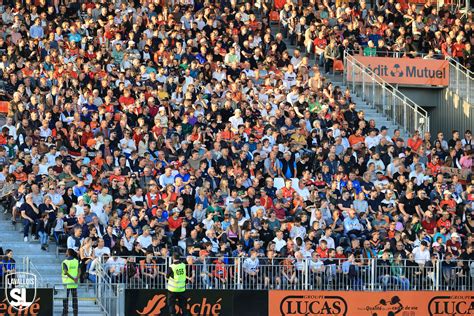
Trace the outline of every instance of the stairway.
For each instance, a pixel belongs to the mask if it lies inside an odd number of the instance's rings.
[[[34,241],[24,242],[23,237],[23,224],[20,222],[13,226],[10,220],[11,215],[3,214],[3,209],[0,207],[0,245],[5,252],[8,249],[12,249],[17,265],[19,271],[25,271],[26,267],[24,264],[28,259],[29,263],[29,272],[36,274],[37,277],[38,287],[47,288],[55,288],[54,300],[53,305],[54,315],[62,315],[63,301],[65,294],[62,286],[61,273],[61,263],[64,258],[64,254],[60,254],[58,258],[56,255],[56,246],[53,240],[50,242],[48,251],[41,250],[39,241]],[[95,293],[94,285],[87,286],[81,284],[78,293],[78,299],[80,315],[103,315],[102,311],[96,303],[97,299]],[[70,307],[69,314],[72,315],[72,304],[70,301]]]
[[[410,136],[394,122],[388,119],[388,117],[381,113],[380,113],[374,108],[368,104],[359,96],[351,93],[352,100],[355,102],[357,111],[364,111],[366,120],[369,121],[373,118],[376,122],[376,126],[379,130],[382,126],[386,126],[388,130],[388,135],[392,136],[396,128],[401,130],[401,136],[404,140],[406,145],[406,142]],[[325,74],[324,76],[335,86],[340,86],[342,91],[345,91],[346,87],[343,82],[343,74]],[[284,39],[285,43],[290,56],[292,56],[293,52],[297,47],[295,45],[291,45],[289,39]],[[272,34],[276,34],[280,31],[278,26],[274,25],[271,26]],[[315,58],[310,58],[310,64],[314,66]],[[310,75],[313,75],[313,71],[310,69]],[[302,55],[305,55],[304,51],[302,51]]]
[[[79,315],[105,315],[97,303],[97,296],[95,291],[95,287],[92,285],[89,286],[80,284],[78,290],[78,309]],[[66,296],[66,290],[61,286],[56,286],[54,292],[53,311],[53,315],[62,315],[63,307],[63,300]],[[68,308],[69,316],[73,314],[72,304],[72,300],[70,296],[68,303]]]
[[[393,136],[395,129],[400,129],[401,133],[401,138],[404,138],[405,144],[410,136],[402,129],[395,123],[383,114],[378,112],[377,109],[368,104],[363,100],[361,96],[351,93],[352,100],[356,105],[356,111],[364,111],[366,121],[374,120],[376,122],[376,126],[379,130],[383,126],[387,127],[389,136]],[[327,75],[328,79],[330,79],[334,86],[340,86],[342,91],[346,91],[346,86],[344,85],[342,75]]]

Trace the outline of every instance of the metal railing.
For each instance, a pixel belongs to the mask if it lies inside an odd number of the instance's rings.
[[[449,89],[456,93],[456,94],[464,99],[468,102],[471,101],[474,96],[474,86],[473,82],[474,78],[474,73],[468,69],[452,57],[448,57],[449,63],[449,72],[450,76],[449,83]]]
[[[344,64],[345,73],[343,77],[344,82],[348,88],[359,96],[372,107],[384,115],[406,132],[411,135],[417,130],[421,133],[429,130],[430,120],[427,111],[403,94],[397,89],[384,80],[367,67],[362,64],[349,54],[345,53]]]
[[[434,291],[443,290],[474,291],[474,261],[442,261],[435,259],[421,264],[408,260],[397,260],[365,259],[361,258],[341,259],[280,258],[271,260],[263,257],[251,258],[199,258],[187,257],[187,289],[218,289],[247,290],[264,289],[327,290],[384,291],[389,290],[412,291]],[[145,263],[135,257],[122,258],[119,271],[116,263],[101,262],[104,275],[97,283],[106,282],[111,288],[119,285],[126,289],[166,289],[166,270],[171,262],[169,258],[156,258]],[[111,304],[104,302],[104,309]],[[102,290],[99,297],[105,294]],[[99,284],[98,288],[105,286]]]
[[[27,268],[27,272],[28,272],[32,273],[36,275],[38,287],[47,287],[50,285],[46,283],[45,283],[43,278],[41,274],[35,264],[31,261],[29,257],[24,257],[23,260]]]
[[[97,303],[100,308],[105,315],[118,315],[120,310],[119,301],[119,292],[123,289],[122,285],[118,284],[106,270],[106,266],[99,261],[98,261],[97,267],[95,275],[96,277],[94,285],[95,285],[95,291],[97,299]]]

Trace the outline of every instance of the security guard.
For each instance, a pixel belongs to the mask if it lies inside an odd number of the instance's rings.
[[[186,299],[184,295],[186,288],[186,267],[184,263],[179,260],[179,254],[176,250],[173,254],[173,262],[170,266],[168,270],[167,276],[168,282],[167,286],[168,292],[168,298],[167,303],[169,310],[169,315],[188,315],[188,312],[186,308]],[[180,309],[177,313],[175,306],[176,304]]]
[[[77,293],[79,274],[79,261],[75,258],[76,254],[73,249],[67,249],[66,255],[66,259],[62,263],[62,282],[65,287],[67,292],[66,296],[63,300],[63,311],[62,315],[68,315],[68,302],[69,296],[71,293],[72,297],[73,311],[74,316],[78,316],[78,302]]]

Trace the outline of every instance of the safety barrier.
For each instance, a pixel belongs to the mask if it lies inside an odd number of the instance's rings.
[[[332,259],[315,260],[307,258],[291,258],[269,260],[262,258],[197,258],[187,257],[187,289],[194,289],[271,290],[296,290],[381,291],[393,290],[402,291],[465,291],[474,290],[474,261],[449,261],[433,259],[422,264],[409,259],[401,260],[366,259],[362,260]],[[100,263],[103,276],[99,281],[120,284],[127,289],[166,289],[166,269],[171,263],[170,258],[159,258],[147,261],[143,258],[132,257],[117,258]]]

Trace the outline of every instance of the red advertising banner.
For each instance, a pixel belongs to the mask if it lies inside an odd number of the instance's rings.
[[[410,291],[369,292],[355,291],[348,291],[344,292],[334,291],[269,291],[269,315],[278,316],[322,315],[341,316],[385,316],[389,315],[408,316],[440,316],[448,315],[452,316],[469,315],[474,315],[474,292],[444,292]]]
[[[417,86],[421,85],[430,86],[449,86],[449,62],[446,60],[440,60],[416,58],[403,58],[375,57],[361,56],[355,55],[347,58],[354,58],[359,62],[370,69],[384,80],[391,84],[398,84],[408,86]],[[349,61],[346,71],[347,79],[352,80],[353,75],[358,82],[360,77]]]

